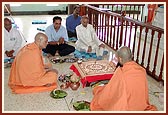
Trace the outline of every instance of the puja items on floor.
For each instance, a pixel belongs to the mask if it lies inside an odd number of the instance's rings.
[[[77,101],[73,103],[73,108],[77,111],[90,111],[90,102],[86,101],[82,100],[84,101]]]
[[[74,73],[71,73],[69,74],[60,75],[58,79],[59,79],[60,83],[61,81],[62,83],[60,87],[62,89],[66,89],[70,87],[72,90],[77,90],[79,88],[80,84],[79,80],[80,82],[80,78]]]
[[[62,89],[66,89],[70,86],[70,82],[67,81],[66,83],[62,83],[60,87]]]
[[[63,74],[59,76],[58,80],[63,83],[60,85],[61,90],[62,89],[67,89],[69,86],[71,82],[70,81],[70,77],[73,75],[71,74]]]
[[[81,79],[74,73],[70,78],[71,83],[70,84],[70,88],[73,90],[77,90],[79,88],[80,84],[79,80]]]
[[[58,63],[65,63],[63,62],[69,63],[73,63],[77,61],[79,59],[75,58],[63,58],[65,59],[59,58],[52,58],[50,61],[55,64]]]
[[[52,98],[59,99],[66,97],[68,95],[67,92],[66,92],[62,90],[53,89],[55,90],[51,91],[50,95]]]

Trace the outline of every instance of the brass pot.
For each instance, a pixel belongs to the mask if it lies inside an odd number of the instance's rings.
[[[79,88],[80,84],[79,82],[71,82],[70,84],[70,88],[73,90],[77,90]]]

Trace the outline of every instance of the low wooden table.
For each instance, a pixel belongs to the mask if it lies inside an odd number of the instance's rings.
[[[109,65],[109,61],[107,60],[99,60],[95,61],[91,61],[83,62],[81,64],[77,63],[78,62],[72,64],[70,67],[70,69],[74,71],[74,73],[81,78],[81,82],[83,85],[83,87],[85,87],[87,82],[89,83],[94,82],[100,80],[107,80],[111,79],[112,76],[114,72],[114,69]]]

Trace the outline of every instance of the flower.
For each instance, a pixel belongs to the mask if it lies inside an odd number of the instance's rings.
[[[73,82],[79,82],[80,78],[75,74],[74,74],[70,77],[70,81]]]

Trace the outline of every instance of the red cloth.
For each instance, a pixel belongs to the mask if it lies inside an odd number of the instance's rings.
[[[80,77],[81,77],[81,82],[82,82],[83,86],[83,89],[85,87],[87,82],[92,83],[90,82],[94,82],[100,80],[107,80],[111,79],[111,78],[113,74],[111,73],[109,74],[108,72],[107,74],[105,73],[98,75],[94,75],[82,76],[82,78],[80,73],[77,68],[77,66],[76,68],[74,64],[73,63],[70,67],[70,69],[74,71],[75,74],[76,72],[76,75]]]

